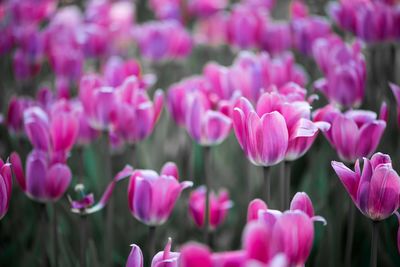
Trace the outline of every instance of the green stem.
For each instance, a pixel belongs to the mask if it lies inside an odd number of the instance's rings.
[[[203,153],[204,153],[204,182],[206,189],[206,198],[205,209],[204,230],[203,228],[204,234],[204,243],[209,244],[211,239],[210,238],[210,231],[209,226],[210,222],[210,201],[209,197],[210,193],[210,186],[211,188],[210,181],[210,177],[209,177],[211,165],[211,154],[210,152],[211,148],[209,147],[204,147]]]
[[[350,199],[350,208],[348,216],[347,238],[346,243],[345,265],[345,267],[351,267],[352,246],[353,242],[354,229],[355,219],[355,207],[352,202]]]
[[[290,203],[291,194],[290,190],[291,180],[291,164],[288,162],[284,162],[285,166],[285,204],[284,209],[289,209]]]
[[[155,237],[156,231],[156,227],[154,226],[149,226],[148,241],[148,257],[149,255],[148,259],[152,259],[152,258],[155,254],[155,243],[156,239]]]
[[[80,220],[80,265],[81,267],[85,267],[86,265],[86,256],[87,238],[87,216],[85,215],[81,215]]]
[[[371,254],[370,265],[371,267],[375,267],[377,266],[377,262],[378,244],[379,233],[378,228],[378,221],[373,221],[372,224],[372,231],[371,250]]]
[[[56,203],[54,202],[52,203],[53,211],[52,229],[53,235],[53,256],[54,266],[57,267],[59,266],[58,257],[58,231],[57,227],[58,221],[58,216],[57,212]]]
[[[285,165],[285,161],[282,161],[280,165],[279,164],[280,184],[280,199],[281,209],[282,211],[285,210],[286,204],[286,184]]]
[[[113,230],[114,208],[114,201],[112,196],[109,201],[107,206],[106,221],[106,233],[104,241],[105,266],[112,266],[113,239]],[[108,185],[107,184],[112,177],[112,161],[110,147],[109,136],[108,131],[104,131],[103,136],[103,154],[104,158],[102,163],[104,167],[104,184]]]
[[[263,183],[264,197],[268,205],[272,204],[271,203],[271,184],[270,177],[269,172],[270,174],[270,168],[268,167],[263,167]]]

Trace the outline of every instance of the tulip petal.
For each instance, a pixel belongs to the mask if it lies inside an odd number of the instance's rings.
[[[376,149],[380,141],[386,126],[386,122],[379,120],[378,121],[374,121],[365,125],[360,129],[360,133],[359,134],[360,138],[357,145],[357,150],[356,154],[362,156],[369,157]]]
[[[19,186],[20,186],[23,191],[27,190],[26,189],[26,183],[25,176],[22,165],[21,160],[19,156],[16,152],[13,152],[10,157],[10,159],[15,177]]]
[[[164,94],[162,90],[157,90],[155,93],[154,99],[153,104],[154,102],[154,117],[153,124],[155,124],[159,118],[161,114],[164,103]]]
[[[131,251],[128,258],[126,265],[126,267],[143,267],[143,255],[141,250],[140,247],[134,244],[133,243]]]
[[[47,182],[47,161],[45,153],[35,150],[29,154],[27,159],[26,176],[27,174],[26,183],[26,187],[28,195],[32,198],[41,201],[47,200],[46,188]]]
[[[247,211],[247,222],[258,220],[258,215],[260,210],[266,210],[268,209],[267,205],[263,200],[259,199],[254,199],[249,203]]]
[[[165,166],[163,166],[160,174],[162,175],[171,176],[178,180],[179,180],[179,172],[177,167],[175,163],[172,162],[168,162],[163,165]]]
[[[296,193],[291,202],[290,206],[290,210],[300,210],[307,214],[310,218],[314,217],[314,210],[312,202],[308,195],[304,192],[299,192],[297,193]]]
[[[354,202],[357,198],[357,193],[360,177],[354,172],[347,167],[341,162],[332,161],[331,164],[334,170]]]
[[[245,151],[246,151],[247,147],[247,140],[246,135],[247,137],[247,132],[244,114],[242,110],[238,108],[235,108],[233,112],[232,118],[233,120],[233,126],[236,137],[241,148]]]
[[[138,177],[137,179],[136,177],[135,188],[135,194],[133,202],[134,206],[135,214],[134,214],[137,219],[145,223],[148,223],[151,218],[150,217],[153,203],[152,202],[152,189],[150,183],[146,180],[140,177]]]
[[[195,243],[190,243],[182,247],[181,252],[180,258],[179,262],[180,262],[179,266],[182,267],[212,267],[211,253],[207,247],[203,245]]]
[[[342,115],[337,115],[332,124],[332,136],[334,145],[339,155],[343,160],[353,162],[357,159],[356,154],[355,156],[357,146],[357,142],[359,138],[359,129],[354,121]]]
[[[243,242],[243,248],[247,254],[247,258],[257,260],[264,263],[268,263],[272,254],[271,253],[271,242],[270,242],[272,235],[272,229],[262,222],[252,221],[246,225],[242,238]]]
[[[262,155],[263,166],[269,166],[274,165],[278,163],[284,159],[285,155],[288,145],[288,131],[286,125],[285,120],[281,114],[275,111],[271,113],[266,114],[265,113],[261,119],[262,129],[262,142],[263,146],[261,147]]]
[[[56,200],[63,196],[63,195],[67,189],[71,181],[72,175],[71,171],[67,165],[58,163],[50,167],[50,168],[47,173],[47,176],[46,181],[47,179],[46,189],[48,196],[52,198],[54,200]]]

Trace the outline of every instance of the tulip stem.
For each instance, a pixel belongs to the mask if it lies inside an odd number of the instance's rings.
[[[285,187],[285,204],[284,209],[289,209],[291,194],[290,190],[291,180],[291,164],[288,162],[284,162],[285,166]]]
[[[209,200],[210,188],[211,187],[209,178],[211,163],[211,152],[210,154],[211,148],[209,147],[204,147],[203,154],[204,152],[204,174],[203,172],[204,178],[204,182],[206,189],[206,199],[205,208],[204,231],[204,240],[205,244],[209,244],[211,239],[210,236],[209,222],[210,220],[210,198]]]
[[[53,233],[53,254],[54,252],[53,258],[54,262],[54,266],[57,267],[59,266],[58,261],[58,232],[57,225],[58,223],[56,203],[54,202],[52,203],[53,211],[52,229]]]
[[[136,163],[137,165],[136,152],[136,146],[137,145],[134,144],[130,145],[129,150],[131,151],[129,151],[131,158],[131,163],[134,168],[137,168]]]
[[[379,233],[378,228],[378,221],[373,221],[372,224],[372,231],[371,250],[371,256],[370,265],[371,267],[375,267],[377,266],[377,262],[378,244]]]
[[[156,241],[155,237],[156,231],[156,227],[154,226],[149,226],[148,241],[148,246],[149,260],[150,258],[151,260],[155,253],[155,241]]]
[[[270,206],[271,200],[271,184],[270,177],[269,172],[270,174],[270,168],[268,167],[263,167],[263,180],[264,196],[266,201]]]
[[[353,242],[354,229],[355,217],[355,206],[350,201],[350,207],[348,217],[347,237],[346,244],[345,264],[346,267],[351,267],[352,246]]]
[[[280,186],[281,208],[282,211],[285,210],[286,204],[286,186],[287,180],[286,182],[285,165],[285,161],[282,161],[279,167],[280,179]]]
[[[85,267],[86,265],[86,259],[87,233],[87,216],[85,215],[81,215],[80,218],[80,265],[81,267]]]
[[[106,220],[106,233],[104,241],[105,266],[112,266],[113,238],[113,230],[114,208],[114,202],[112,198],[110,198],[107,209]],[[109,179],[112,179],[112,161],[110,147],[109,136],[108,131],[104,131],[103,134],[103,153],[104,158],[102,163],[104,167],[104,181],[106,185]]]

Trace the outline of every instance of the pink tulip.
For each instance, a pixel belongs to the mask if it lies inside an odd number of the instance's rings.
[[[298,18],[304,18],[309,16],[309,11],[307,6],[304,2],[303,0],[292,0],[290,4],[290,16],[295,19]]]
[[[171,252],[171,248],[172,242],[171,238],[169,238],[164,250],[157,253],[153,258],[151,265],[151,267],[178,267],[178,262],[180,254],[179,252]]]
[[[259,212],[261,211],[265,211],[268,209],[267,205],[263,200],[259,199],[255,199],[251,201],[248,206],[247,217],[247,222],[259,220]]]
[[[138,43],[139,49],[142,56],[152,61],[161,61],[169,59],[185,58],[192,51],[192,41],[189,34],[178,22],[169,20],[170,21],[153,21],[145,23],[136,30],[135,37]]]
[[[0,220],[5,216],[8,210],[10,202],[11,197],[12,185],[12,177],[11,164],[7,163],[4,163],[0,158],[0,200],[1,198],[0,207]]]
[[[397,105],[397,116],[398,124],[400,127],[400,87],[398,85],[391,83],[390,82],[390,87],[392,91],[396,101]]]
[[[79,125],[77,119],[71,110],[71,106],[65,100],[61,100],[53,104],[49,115],[42,109],[38,107],[32,107],[26,110],[24,114],[24,119],[25,131],[34,148],[51,154],[52,160],[65,162],[65,157],[72,148],[77,138]]]
[[[77,119],[78,119],[79,124],[78,129],[79,127],[76,144],[82,146],[87,145],[89,144],[99,136],[100,132],[91,127],[88,120],[81,102],[79,101],[73,101],[72,106],[73,112]]]
[[[299,18],[294,18],[292,21],[292,38],[294,47],[302,53],[306,55],[311,55],[314,42],[319,38],[329,36],[331,33],[331,29],[330,25],[327,20],[321,17],[315,16],[309,16],[311,17]]]
[[[134,244],[133,243],[131,251],[128,258],[126,265],[126,267],[143,267],[143,255],[141,250],[140,247]]]
[[[215,46],[227,43],[227,28],[228,14],[224,12],[220,12],[208,17],[200,19],[196,23],[194,31],[194,38],[196,42],[201,44],[208,45],[215,45]]]
[[[221,190],[217,196],[214,192],[210,192],[210,202],[209,207],[210,214],[209,219],[210,221],[209,226],[213,229],[217,228],[225,219],[227,215],[228,210],[232,207],[233,203],[229,199],[229,193],[225,190]],[[206,194],[206,187],[202,186],[191,192],[189,199],[189,213],[198,227],[201,228],[203,227],[205,218]]]
[[[262,24],[265,23],[265,14],[263,10],[251,8],[252,7],[241,4],[236,4],[233,8],[227,22],[227,35],[229,43],[241,49],[248,49],[256,46],[259,35],[259,32]]]
[[[175,122],[179,125],[185,125],[186,120],[187,108],[188,110],[187,103],[187,99],[186,101],[187,96],[198,90],[202,92],[204,91],[208,91],[209,85],[207,81],[203,77],[199,76],[195,76],[184,79],[178,83],[172,85],[168,90],[168,94],[167,99],[168,109],[171,115]]]
[[[186,105],[186,127],[190,136],[198,143],[204,146],[208,146],[217,145],[223,142],[229,134],[231,129],[231,119],[220,111],[212,110],[209,102],[203,94],[199,93],[193,93],[185,100],[187,101]]]
[[[24,97],[18,97],[14,96],[10,99],[6,118],[6,124],[9,130],[10,130],[14,133],[20,133],[23,129],[23,117],[24,111],[28,108],[33,105],[34,101],[32,99]]]
[[[104,86],[104,82],[99,76],[95,75],[87,75],[81,78],[79,89],[79,98],[82,103],[85,112],[88,118],[89,123],[94,129],[99,130],[109,130],[111,126],[112,113],[114,112],[116,103],[115,88],[109,87]]]
[[[276,0],[241,0],[240,2],[246,5],[247,6],[251,6],[249,7],[255,8],[264,9],[268,11],[271,11],[275,5]]]
[[[305,154],[311,146],[317,135],[320,129],[324,131],[330,128],[328,123],[316,124],[309,120],[310,116],[310,107],[308,103],[303,101],[288,102],[285,96],[275,93],[265,93],[258,99],[256,111],[247,99],[242,98],[234,110],[233,117],[234,127],[236,136],[240,145],[251,162],[256,165],[267,166],[271,166],[277,164],[283,160],[294,160]]]
[[[359,110],[352,110],[342,113],[337,109],[330,105],[318,110],[314,114],[314,121],[324,121],[331,124],[331,128],[325,132],[325,136],[337,152],[341,160],[348,162],[354,162],[361,157],[369,157],[377,148],[386,126],[386,122],[382,120],[377,120],[377,114],[371,111]]]
[[[224,9],[227,5],[229,1],[225,0],[189,0],[187,4],[187,8],[189,13],[195,16],[202,17],[206,17],[216,13],[219,11]]]
[[[346,45],[339,37],[333,36],[327,38],[321,38],[314,42],[313,51],[317,63],[325,75],[325,78],[319,80],[314,83],[314,86],[323,93],[331,103],[344,107],[356,107],[360,105],[364,96],[366,77],[366,63],[361,51],[360,43],[356,42],[351,46]]]
[[[181,4],[180,0],[150,0],[149,5],[150,9],[154,12],[156,17],[161,20],[168,20],[170,19],[180,21],[182,20],[182,15]]]
[[[278,54],[288,50],[291,48],[291,36],[290,27],[287,22],[277,22],[271,21],[265,24],[262,30],[261,29],[260,45],[262,49],[267,51],[272,54]]]
[[[11,156],[10,159],[13,166],[16,178],[19,185],[29,198],[39,202],[53,202],[58,200],[63,196],[71,181],[72,175],[68,166],[62,163],[52,163],[48,155],[44,152],[40,150],[33,150],[28,156],[26,163],[26,177],[24,174],[22,164],[18,154],[14,152]]]
[[[383,220],[392,215],[400,206],[399,200],[400,194],[400,178],[396,172],[392,167],[390,156],[382,153],[375,153],[371,159],[364,158],[364,162],[362,170],[361,169],[358,159],[355,165],[355,172],[346,167],[343,163],[333,161],[332,166],[358,209],[366,216],[375,221]]]
[[[128,190],[128,202],[129,208],[133,216],[140,221],[148,225],[161,225],[167,220],[180,194],[184,189],[192,186],[192,182],[185,181],[179,184],[178,177],[172,175],[171,168],[176,168],[176,166],[170,166],[162,171],[160,175],[152,170],[135,170],[130,179]]]
[[[163,93],[160,89],[155,92],[154,101],[152,102],[145,91],[139,88],[141,86],[135,76],[126,79],[124,83],[115,91],[115,97],[116,105],[111,117],[111,121],[112,127],[111,134],[116,136],[120,139],[130,144],[136,143],[144,139],[150,135],[161,113],[163,105]]]
[[[108,32],[106,28],[101,26],[94,23],[89,23],[84,25],[83,31],[84,39],[83,49],[86,57],[99,57],[103,56],[108,53],[109,47],[109,39]]]
[[[183,246],[180,252],[181,253],[179,262],[181,267],[213,267],[210,250],[204,245],[199,244],[195,243],[190,243],[184,246]]]

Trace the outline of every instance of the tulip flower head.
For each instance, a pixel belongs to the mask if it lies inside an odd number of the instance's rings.
[[[135,170],[131,176],[128,188],[128,203],[130,211],[134,217],[143,223],[152,226],[161,225],[168,219],[177,200],[181,192],[185,189],[192,186],[192,182],[184,181],[186,182],[179,183],[178,179],[179,179],[177,168],[174,163],[166,163],[162,169],[160,175],[152,170]]]
[[[357,160],[354,167],[354,171],[350,169],[340,162],[333,161],[332,166],[357,208],[366,216],[372,220],[377,221],[383,220],[395,213],[400,205],[399,201],[400,193],[400,177],[392,167],[392,163],[389,155],[380,153],[376,153],[370,159],[366,158],[363,159],[363,165],[361,169],[359,160]]]
[[[330,105],[328,105],[314,112],[314,121],[324,121],[331,124],[331,128],[324,133],[328,140],[337,152],[341,160],[353,163],[360,157],[369,157],[374,153],[378,145],[386,127],[386,122],[377,118],[377,114],[371,111],[361,110],[350,110],[344,113],[342,113],[336,108]]]
[[[225,190],[221,190],[217,196],[214,192],[210,193],[210,202],[209,207],[210,214],[209,218],[210,222],[209,226],[213,229],[217,228],[225,219],[229,210],[233,204],[229,199],[229,193]],[[202,186],[191,192],[189,199],[189,213],[198,227],[202,228],[204,224],[206,207],[206,187]]]
[[[0,158],[0,197],[1,201],[0,206],[0,220],[5,216],[8,210],[10,202],[11,197],[12,185],[12,177],[11,164],[7,162],[8,163],[4,163]]]
[[[28,197],[36,201],[44,203],[47,202],[54,202],[58,200],[63,196],[71,181],[72,174],[68,166],[62,163],[53,163],[49,158],[48,154],[44,151],[35,149],[28,156],[26,163],[26,176],[24,173],[21,161],[19,155],[15,152],[11,154],[10,160],[13,166],[15,174],[18,184]]]

